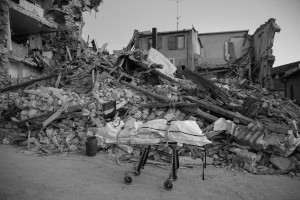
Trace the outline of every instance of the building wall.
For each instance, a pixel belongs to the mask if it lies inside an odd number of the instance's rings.
[[[268,87],[270,87],[269,83],[268,83],[271,77],[271,69],[275,60],[275,58],[272,53],[272,49],[275,33],[280,31],[280,29],[276,23],[275,24],[275,19],[270,18],[266,23],[262,25],[257,29],[253,35],[253,39],[254,55],[255,59],[254,62],[256,62],[260,63],[260,68],[258,76],[262,85]]]
[[[250,42],[248,38],[242,37],[232,37],[231,39],[230,37],[229,43],[225,43],[225,45],[230,45],[231,42],[233,44],[233,48],[231,49],[228,48],[228,52],[229,58],[227,58],[225,59],[231,62],[229,63],[231,63],[243,56],[247,51],[247,50],[250,46]],[[225,54],[226,56],[226,53]]]
[[[12,55],[22,58],[24,58],[28,53],[28,47],[18,44],[15,42],[13,41],[11,42],[12,46]]]
[[[21,77],[20,76],[22,72],[22,68],[20,66],[21,63],[17,61],[10,60],[10,67],[8,69],[9,76],[12,78],[18,79],[19,78],[23,78]]]
[[[22,73],[22,77],[24,78],[32,76],[37,76],[41,74],[40,70],[39,70],[35,68],[29,67],[25,65],[23,65]]]
[[[196,31],[192,30],[190,40],[190,45],[189,45],[191,48],[189,52],[189,61],[190,70],[194,71],[195,69],[196,71],[196,66],[198,66],[198,59],[200,59],[201,53],[201,49],[200,44],[198,40],[198,36]]]
[[[270,89],[275,90],[280,90],[284,91],[285,89],[285,83],[281,80],[283,79],[278,78],[274,78],[276,79],[273,79],[273,84]]]
[[[36,76],[40,74],[40,70],[39,70],[36,68],[34,68],[27,66],[20,62],[12,59],[8,59],[10,60],[10,68],[9,66],[8,71],[9,75],[11,78],[20,79],[32,76]]]
[[[225,64],[227,63],[225,59],[224,50],[225,41],[226,42],[228,42],[230,38],[238,36],[242,36],[246,33],[247,35],[247,31],[240,31],[242,32],[226,33],[219,33],[201,34],[197,34],[200,39],[203,46],[203,61],[212,64],[216,65],[221,64]]]
[[[8,73],[7,69],[9,65],[8,57],[9,51],[7,48],[8,34],[9,14],[9,7],[7,2],[2,0],[0,2],[0,49],[0,88],[4,88],[8,86],[10,82],[8,78]]]
[[[180,34],[160,35],[157,36],[163,38],[161,39],[162,43],[161,48],[157,48],[163,55],[169,59],[174,58],[175,58],[175,63],[173,63],[176,67],[181,66],[187,66],[187,48],[188,34],[186,33],[180,33]],[[183,49],[169,50],[168,45],[168,40],[170,36],[180,36],[183,35],[185,36],[185,48]],[[139,49],[144,50],[148,50],[149,48],[148,42],[152,37],[153,36],[148,36],[144,37],[144,36],[139,38]]]
[[[200,46],[197,40],[197,35],[195,31],[191,30],[191,32],[179,33],[174,33],[159,35],[158,33],[158,37],[161,37],[161,48],[157,48],[166,58],[171,59],[175,59],[175,63],[172,63],[177,67],[181,67],[183,66],[190,69],[190,70],[194,70],[194,53],[196,53],[200,54]],[[171,36],[185,36],[185,45],[183,49],[169,49],[169,37]],[[152,36],[140,36],[138,40],[138,43],[139,49],[144,50],[148,50],[149,47],[148,42],[151,37],[152,39]]]
[[[286,94],[286,97],[290,98],[294,100],[296,100],[297,103],[300,103],[300,92],[299,88],[300,84],[300,73],[298,73],[294,75],[287,78],[286,81],[286,88],[285,86],[286,92],[285,90]],[[291,89],[293,89],[293,96],[292,96],[291,92],[292,93]]]

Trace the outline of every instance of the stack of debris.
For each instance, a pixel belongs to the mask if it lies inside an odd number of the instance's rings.
[[[290,100],[280,98],[271,94],[255,85],[246,85],[247,81],[225,80],[212,81],[188,70],[181,71],[176,74],[170,73],[174,66],[163,59],[152,61],[154,49],[148,52],[136,51],[119,52],[118,58],[109,55],[97,54],[90,56],[80,56],[75,60],[67,62],[62,71],[40,78],[6,88],[0,90],[2,143],[17,143],[21,145],[29,145],[42,153],[49,154],[57,152],[76,152],[85,150],[85,142],[88,136],[105,134],[109,130],[113,130],[116,134],[126,127],[126,122],[133,121],[142,124],[153,119],[180,120],[190,120],[195,121],[212,144],[207,145],[208,162],[219,167],[227,166],[260,174],[299,172],[299,139],[300,108]],[[134,161],[139,156],[139,146],[109,145],[99,139],[99,150],[118,149],[121,154],[121,158]],[[200,164],[192,159],[204,158],[204,153],[200,148],[182,146],[179,151],[182,161],[188,166]],[[171,150],[167,147],[152,147],[153,153],[149,156],[158,163],[170,162]],[[109,103],[110,109],[106,108]]]

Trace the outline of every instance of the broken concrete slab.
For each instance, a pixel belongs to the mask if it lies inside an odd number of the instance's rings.
[[[287,170],[291,162],[290,159],[284,157],[278,156],[274,157],[273,156],[270,160],[271,163],[277,168],[281,170]]]

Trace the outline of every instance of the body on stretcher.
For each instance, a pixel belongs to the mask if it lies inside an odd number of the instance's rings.
[[[199,127],[195,121],[168,121],[164,119],[155,119],[147,122],[143,124],[130,120],[119,130],[113,130],[114,127],[109,125],[103,128],[102,133],[100,133],[100,137],[103,137],[105,143],[135,144],[159,144],[167,142],[176,142],[179,144],[188,144],[198,146],[203,146],[212,143],[204,135]]]
[[[140,174],[142,167],[146,164],[150,149],[151,146],[156,145],[168,145],[172,150],[172,170],[169,177],[164,184],[164,188],[168,190],[173,187],[172,181],[177,180],[177,170],[179,167],[178,150],[178,146],[182,147],[184,145],[202,147],[207,144],[212,143],[204,135],[195,121],[168,121],[164,119],[157,119],[155,120],[149,121],[143,124],[135,121],[129,121],[125,124],[121,122],[116,123],[115,125],[123,124],[122,128],[109,124],[105,127],[103,129],[98,136],[102,138],[105,144],[139,145],[147,146],[143,150],[137,166],[135,168],[132,173],[136,176]],[[133,179],[129,172],[126,172],[124,178],[124,182],[127,184],[132,184]],[[204,181],[204,169],[206,166],[206,151],[204,147],[205,157],[202,178]]]

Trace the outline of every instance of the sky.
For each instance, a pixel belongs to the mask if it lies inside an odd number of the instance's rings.
[[[275,61],[274,66],[277,66],[293,62],[300,61],[300,0],[183,0],[178,4],[179,26],[179,30],[184,29],[191,29],[193,25],[199,33],[241,30],[249,30],[249,34],[253,34],[258,27],[266,22],[270,18],[275,18],[277,23],[282,30],[275,34],[273,49],[273,55],[275,55]],[[82,36],[86,41],[89,35],[90,39],[96,39],[99,49],[104,43],[108,43],[107,48],[111,54],[113,50],[119,50],[128,45],[135,29],[142,31],[152,30],[155,26],[158,32],[165,31],[172,31],[177,29],[177,8],[176,0],[106,0],[98,7],[99,12],[92,11],[91,13],[85,12],[83,16],[85,24]]]

